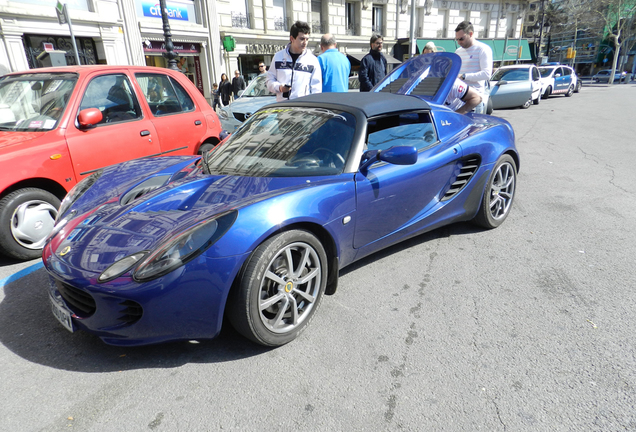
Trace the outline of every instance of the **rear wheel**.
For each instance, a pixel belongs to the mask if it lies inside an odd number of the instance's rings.
[[[24,260],[39,258],[46,238],[53,228],[60,204],[60,200],[53,194],[38,188],[23,188],[11,193],[0,200],[0,251],[5,255],[12,258]]]
[[[582,81],[579,79],[578,78],[577,83],[574,92],[576,93],[580,92],[580,91],[582,87]]]
[[[489,97],[488,99],[486,111],[486,114],[491,115],[494,109],[493,108],[493,103],[491,98]]]
[[[565,92],[565,97],[571,97],[574,91],[574,85],[570,85],[566,93]]]
[[[538,95],[537,98],[532,101],[534,105],[539,105],[541,97],[541,95]]]
[[[474,220],[474,222],[488,229],[495,228],[502,224],[509,214],[513,201],[515,192],[517,171],[516,164],[510,155],[502,155],[497,162],[492,172],[483,196],[480,208]]]
[[[308,325],[320,304],[327,283],[327,257],[321,242],[312,234],[303,230],[292,230],[276,235],[263,243],[252,253],[234,287],[228,302],[228,316],[235,329],[250,340],[266,346],[279,346],[294,340]]]
[[[207,143],[207,142],[201,145],[198,151],[198,154],[201,155],[207,153],[207,152],[215,147],[215,145],[211,143]]]

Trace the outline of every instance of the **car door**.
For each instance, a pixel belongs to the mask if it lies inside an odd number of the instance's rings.
[[[66,132],[66,140],[72,161],[75,175],[77,180],[100,168],[125,161],[159,153],[160,145],[154,125],[143,111],[126,70],[90,74],[83,82],[79,97],[74,106],[75,113],[73,122],[70,122]],[[77,118],[80,111],[89,108],[96,108],[102,113],[102,120],[93,127],[84,129],[80,128]]]
[[[559,66],[555,72],[555,92],[559,92],[562,93],[566,91],[569,85],[567,82],[567,79],[564,75],[563,68]]]
[[[532,81],[532,99],[535,100],[541,97],[541,76],[539,72],[538,68],[533,66],[530,71],[530,77]]]
[[[207,130],[205,115],[197,105],[184,86],[175,79],[167,74],[155,73],[135,73],[137,82],[143,93],[152,113],[152,121],[161,139],[161,151],[165,154],[178,155],[195,154]],[[198,91],[195,87],[191,86],[194,90]]]
[[[409,112],[399,114],[369,119],[367,130],[367,145],[369,150],[384,150],[394,146],[415,146],[419,152],[417,162],[413,165],[394,165],[382,162],[375,163],[364,173],[358,172],[355,178],[356,184],[357,216],[354,238],[354,248],[360,248],[406,228],[421,223],[438,208],[439,202],[455,171],[457,161],[461,156],[461,146],[445,144],[439,141],[429,113],[425,112]]]

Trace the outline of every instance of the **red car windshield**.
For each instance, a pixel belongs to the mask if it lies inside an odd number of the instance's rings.
[[[77,74],[71,73],[33,73],[35,74],[12,75],[6,76],[0,80],[0,131],[48,131],[56,128],[69,100],[78,78]]]

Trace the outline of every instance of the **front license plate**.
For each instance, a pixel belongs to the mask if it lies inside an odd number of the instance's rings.
[[[71,332],[75,332],[75,328],[71,318],[71,313],[61,305],[52,297],[50,297],[52,313],[57,319],[65,328]]]

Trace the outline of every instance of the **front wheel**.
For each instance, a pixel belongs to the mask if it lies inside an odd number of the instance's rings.
[[[530,96],[530,97],[521,107],[522,109],[526,109],[530,107],[531,106],[533,101],[532,100],[532,96]]]
[[[550,95],[552,91],[552,89],[550,85],[541,96],[543,99],[547,99]]]
[[[248,339],[265,346],[280,346],[293,340],[306,328],[319,306],[326,286],[328,270],[327,257],[323,247],[319,240],[310,232],[302,230],[290,230],[277,235],[265,241],[255,250],[247,261],[228,300],[228,317],[234,328]]]
[[[514,161],[510,155],[502,155],[497,162],[493,170],[484,193],[479,211],[474,219],[474,222],[486,228],[490,229],[495,228],[502,224],[509,214],[513,201],[515,193],[517,169]]]
[[[27,260],[39,258],[46,238],[53,228],[60,204],[60,200],[54,195],[46,191],[35,188],[23,188],[9,194],[0,201],[0,252],[8,257],[23,260]]]

